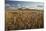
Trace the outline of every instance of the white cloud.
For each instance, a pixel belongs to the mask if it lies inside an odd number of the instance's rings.
[[[12,6],[9,4],[5,4],[6,8],[8,6]]]
[[[16,5],[11,4],[13,5],[7,4],[5,4],[7,10],[8,9],[18,9],[14,6]]]

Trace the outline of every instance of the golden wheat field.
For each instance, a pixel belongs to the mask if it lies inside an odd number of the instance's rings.
[[[44,14],[43,12],[45,11],[41,10],[31,9],[20,9],[14,10],[8,9],[10,10],[6,10],[5,15],[5,19],[6,23],[5,26],[6,24],[6,29],[11,30],[16,30],[29,29],[37,29],[45,27],[44,26],[43,22],[44,23],[43,15],[44,17],[43,13]]]

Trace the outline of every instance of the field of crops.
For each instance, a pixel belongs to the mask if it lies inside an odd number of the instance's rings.
[[[29,29],[36,29],[43,28],[44,23],[43,25],[44,22],[44,20],[43,17],[44,19],[43,15],[43,13],[44,15],[43,10],[30,9],[22,9],[12,10],[8,9],[10,10],[6,10],[5,15],[6,27],[6,29],[11,30],[16,30]]]

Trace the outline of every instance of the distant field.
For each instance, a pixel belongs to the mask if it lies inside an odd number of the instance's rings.
[[[43,25],[44,22],[43,19],[44,21],[43,17],[44,11],[42,10],[30,9],[22,9],[14,10],[8,9],[10,10],[6,10],[5,15],[6,19],[5,17],[6,21],[5,19],[6,23],[6,28],[9,30],[17,30],[28,29],[32,29],[43,28],[44,23]]]

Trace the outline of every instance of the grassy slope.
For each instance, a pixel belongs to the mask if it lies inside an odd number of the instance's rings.
[[[6,25],[8,25],[8,29],[24,29],[37,28],[43,28],[43,10],[30,9],[21,9],[13,10],[9,9],[11,10],[6,10]],[[15,17],[17,18],[14,18]]]

